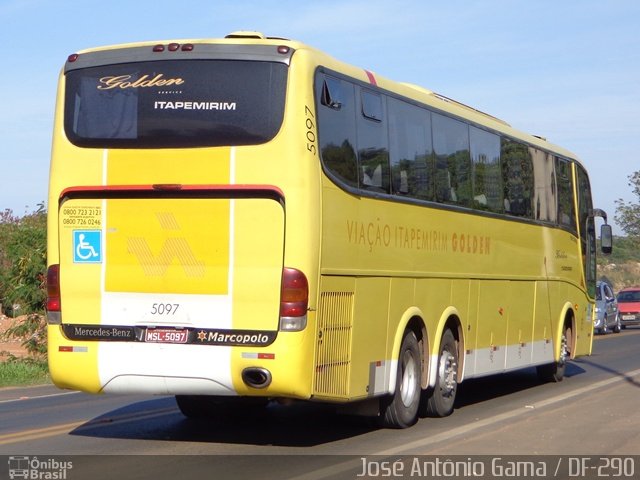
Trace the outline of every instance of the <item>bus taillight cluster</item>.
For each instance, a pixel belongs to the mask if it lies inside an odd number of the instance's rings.
[[[281,292],[280,315],[280,329],[290,331],[299,331],[305,328],[306,324],[306,316],[308,305],[308,300],[309,290],[307,278],[301,271],[291,268],[284,268],[283,271]]]
[[[52,264],[47,271],[47,311],[52,312],[59,312],[61,308],[60,293],[59,264]]]

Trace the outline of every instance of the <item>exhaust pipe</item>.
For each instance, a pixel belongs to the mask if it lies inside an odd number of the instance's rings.
[[[245,368],[242,372],[242,379],[245,384],[250,387],[258,389],[262,389],[268,387],[272,381],[272,377],[270,371],[264,368],[258,367],[251,367]]]

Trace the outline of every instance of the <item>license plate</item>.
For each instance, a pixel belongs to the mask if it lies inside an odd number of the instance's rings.
[[[635,315],[623,315],[620,317],[624,320],[635,320]]]
[[[145,342],[166,343],[172,343],[183,344],[187,342],[188,336],[188,330],[164,329],[147,329],[145,335]]]

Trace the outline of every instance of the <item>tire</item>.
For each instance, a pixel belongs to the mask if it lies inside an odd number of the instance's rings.
[[[436,384],[426,400],[426,415],[434,417],[444,417],[450,415],[453,411],[458,384],[457,379],[459,361],[457,344],[452,331],[448,328],[443,334],[440,345],[440,349],[438,358]]]
[[[572,330],[569,326],[565,326],[565,329],[561,338],[561,349],[559,361],[554,363],[540,366],[537,367],[537,373],[540,380],[544,382],[561,382],[563,379],[565,374],[567,362],[569,361],[571,354],[570,350],[572,335]]]
[[[601,331],[600,329],[600,333],[605,336],[608,332],[608,327],[607,322],[608,320],[606,314],[603,319],[603,325]]]
[[[418,418],[418,411],[421,394],[421,355],[417,339],[413,331],[407,330],[404,335],[399,354],[396,382],[394,394],[382,400],[379,421],[380,425],[387,428],[406,428],[415,424]]]
[[[620,333],[622,329],[621,326],[621,321],[619,315],[616,315],[616,323],[613,330],[614,333]]]

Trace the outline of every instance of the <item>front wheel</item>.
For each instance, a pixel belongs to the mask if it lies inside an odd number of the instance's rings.
[[[413,331],[408,330],[404,335],[399,355],[395,390],[393,395],[382,400],[380,420],[381,426],[389,428],[406,428],[416,423],[420,399],[421,387],[420,383],[421,375],[421,361],[420,350],[417,339]]]
[[[436,384],[426,402],[426,412],[427,416],[444,417],[450,415],[453,410],[458,384],[458,350],[455,338],[451,330],[447,329],[442,336],[437,367],[437,371]]]
[[[537,373],[540,380],[546,382],[561,382],[564,377],[567,363],[571,357],[572,329],[568,326],[566,326],[561,339],[561,344],[560,357],[558,361],[551,364],[543,365],[537,367]]]

